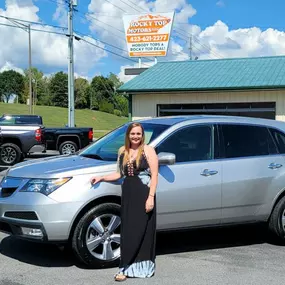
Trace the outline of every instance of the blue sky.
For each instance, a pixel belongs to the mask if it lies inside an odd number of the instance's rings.
[[[178,35],[174,30],[170,48],[171,54],[167,57],[158,60],[187,60],[189,55],[189,42],[184,39],[188,38],[190,25],[196,25],[191,29],[195,38],[193,43],[194,53],[201,59],[247,56],[280,55],[285,53],[285,36],[284,32],[285,26],[284,19],[285,2],[281,0],[173,0],[164,1],[160,0],[141,0],[144,4],[141,9],[151,8],[149,1],[153,5],[157,4],[156,10],[171,11],[175,9],[178,14],[184,15],[185,22],[177,22]],[[109,10],[103,9],[104,0],[78,0],[78,5],[74,20],[74,29],[82,33],[116,46],[122,49],[127,49],[123,39],[124,35],[118,31],[123,29],[121,22],[122,10],[131,13],[137,13],[135,5],[140,0],[108,0],[113,4]],[[65,4],[60,4],[61,0],[0,0],[0,15],[7,12],[10,7],[9,16],[29,20],[37,16],[39,20],[47,24],[66,26]],[[126,80],[122,73],[124,66],[132,65],[133,62],[104,52],[81,42],[77,47],[76,54],[75,70],[78,75],[90,78],[97,74],[106,75],[110,72],[121,75],[122,80]],[[64,42],[59,42],[55,38],[46,39],[44,43],[40,44],[42,38],[38,32],[33,39],[33,43],[41,49],[34,47],[33,54],[33,65],[39,68],[47,75],[62,70],[67,71],[67,66],[59,57],[64,57],[68,49]],[[23,69],[27,67],[25,60],[21,60],[17,54],[25,48],[25,39],[21,50],[14,36],[16,32],[11,28],[0,26],[0,33],[9,29],[8,42],[11,38],[11,49],[0,52],[0,69],[7,64],[16,68]],[[107,30],[103,31],[95,20],[87,21],[84,14],[89,11],[95,17],[108,22]],[[102,47],[127,57],[127,54],[110,46],[102,44]],[[48,42],[56,50],[58,50],[58,54],[53,56],[53,52],[49,49]],[[55,11],[60,8],[59,17],[55,17]],[[183,40],[181,36],[181,32],[185,31]],[[128,3],[133,9],[127,6],[123,2]],[[107,13],[113,16],[106,17]],[[32,10],[38,7],[38,11]],[[11,7],[18,8],[13,10]]]

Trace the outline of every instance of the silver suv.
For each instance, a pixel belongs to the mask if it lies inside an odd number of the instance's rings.
[[[186,116],[182,117],[169,117],[141,120],[145,130],[147,143],[155,147],[160,162],[159,181],[157,190],[158,230],[183,229],[193,227],[217,226],[253,222],[266,222],[271,230],[281,239],[285,238],[285,123],[279,121],[237,117],[213,116]],[[100,183],[92,187],[89,180],[94,174],[101,175],[115,171],[118,148],[123,144],[127,124],[110,133],[76,155],[40,159],[21,163],[11,168],[1,182],[0,209],[0,229],[11,234],[34,241],[61,243],[66,242],[72,247],[75,254],[79,259],[90,267],[103,267],[117,265],[120,255],[120,181],[109,183]]]

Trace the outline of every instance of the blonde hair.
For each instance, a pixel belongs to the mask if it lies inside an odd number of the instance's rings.
[[[134,123],[130,124],[126,132],[125,139],[125,145],[124,150],[125,150],[124,154],[123,165],[126,165],[128,161],[129,157],[131,144],[129,136],[132,129],[136,127],[140,127],[142,131],[142,138],[141,143],[139,147],[138,152],[136,159],[136,164],[138,168],[140,161],[140,160],[143,154],[145,139],[145,135],[143,127],[140,123]]]

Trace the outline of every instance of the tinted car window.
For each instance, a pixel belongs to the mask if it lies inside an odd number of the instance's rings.
[[[125,141],[125,135],[128,125],[127,123],[121,127],[111,132],[105,136],[100,139],[89,147],[83,150],[80,154],[82,156],[91,157],[95,158],[99,156],[102,159],[108,161],[116,161],[119,148],[124,145]],[[145,143],[147,144],[154,140],[158,136],[169,127],[168,125],[156,124],[146,123],[142,123],[145,133]]]
[[[222,125],[221,127],[223,136],[224,154],[225,158],[232,158],[241,157],[256,156],[273,154],[277,153],[276,147],[268,129],[264,127],[243,125]]]
[[[176,162],[187,162],[203,160],[208,160],[212,158],[212,142],[211,126],[191,126],[177,131],[160,144],[156,149],[156,153],[164,152],[168,152],[176,154]]]
[[[280,131],[274,129],[270,129],[272,135],[278,147],[279,153],[280,153],[284,154],[285,152],[285,134]]]
[[[7,125],[11,124],[15,124],[15,118],[10,116],[2,116],[0,119],[0,124],[3,125],[7,124]]]
[[[18,124],[42,124],[42,121],[40,117],[34,117],[24,116],[20,116],[15,118],[15,123]]]

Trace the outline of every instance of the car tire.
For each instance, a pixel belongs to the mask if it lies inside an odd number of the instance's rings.
[[[10,143],[5,143],[1,146],[0,157],[0,164],[2,165],[11,166],[21,161],[22,157],[22,152],[20,148],[16,144]]]
[[[269,227],[270,231],[274,233],[278,238],[280,240],[284,242],[285,242],[285,195],[284,197],[280,199],[280,200],[275,206],[269,220]],[[283,218],[283,223],[282,221]]]
[[[97,206],[89,210],[79,221],[76,226],[73,234],[71,238],[71,246],[74,253],[78,260],[85,264],[89,268],[106,268],[118,266],[120,257],[120,207],[118,204],[110,203],[106,203]],[[87,244],[89,238],[89,241],[94,241],[95,247],[88,249]],[[107,249],[111,249],[112,253],[107,256]],[[111,225],[111,221],[113,221],[113,228]],[[100,227],[100,220],[103,227]],[[110,231],[106,228],[110,226]],[[97,226],[97,230],[93,229]],[[103,234],[102,230],[106,230]],[[105,259],[103,254],[105,252]],[[91,226],[92,223],[95,227]]]
[[[62,143],[61,143],[59,147],[59,151],[60,155],[64,155],[73,154],[78,151],[78,147],[76,143],[72,141],[66,141]]]

